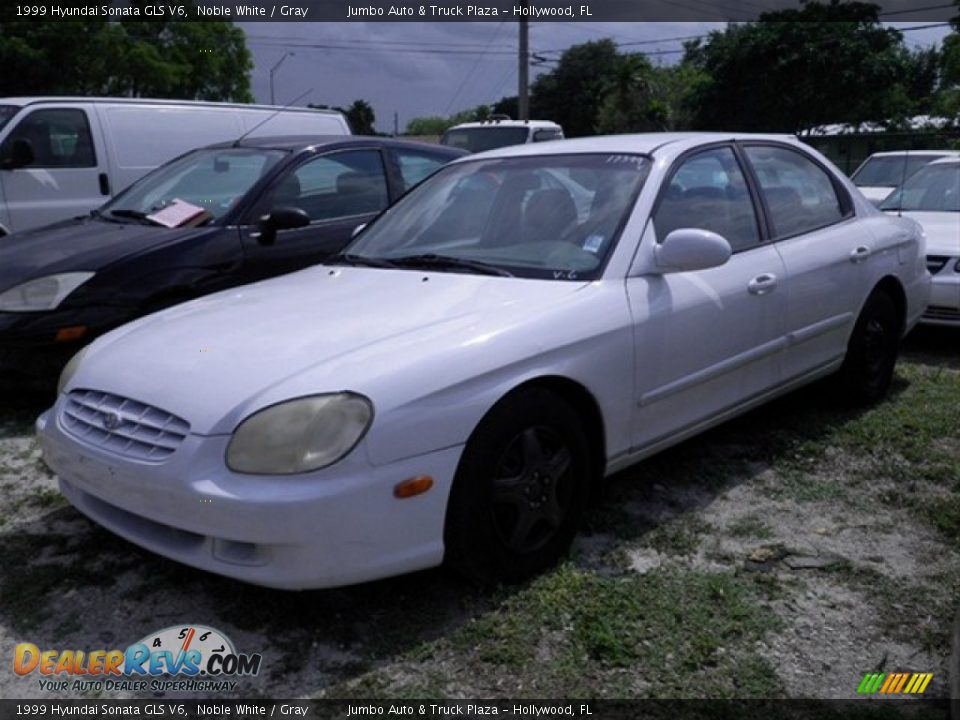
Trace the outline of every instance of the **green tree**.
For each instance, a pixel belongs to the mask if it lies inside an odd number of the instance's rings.
[[[375,134],[375,115],[374,111],[369,103],[363,100],[355,100],[350,107],[343,111],[349,122],[351,127],[356,134],[367,135],[371,135]]]
[[[573,137],[594,134],[597,122],[597,112],[611,84],[619,64],[619,54],[613,40],[605,39],[571,47],[563,53],[557,67],[550,72],[539,76],[532,86],[530,99],[531,117],[555,121],[563,126],[566,137]]]
[[[645,56],[639,54],[619,55],[615,68],[608,78],[608,84],[597,114],[595,130],[603,134],[631,132],[645,132],[663,130],[667,125],[668,113],[654,69]]]
[[[249,77],[253,62],[246,47],[243,31],[228,22],[157,22],[125,21],[106,23],[94,20],[73,22],[40,21],[3,23],[0,28],[0,95],[108,95],[252,102]],[[141,5],[145,0],[136,0],[133,5]]]
[[[440,135],[453,124],[449,119],[439,116],[415,117],[409,121],[406,128],[405,134],[412,135],[425,136]]]
[[[761,14],[759,23],[729,26],[726,30],[712,32],[706,42],[696,41],[686,46],[685,61],[697,67],[708,79],[697,87],[695,125],[702,129],[795,132],[822,124],[878,121],[893,124],[912,114],[916,105],[931,94],[930,75],[905,50],[901,33],[880,24],[877,5],[833,0],[828,4],[808,2],[801,8]]]

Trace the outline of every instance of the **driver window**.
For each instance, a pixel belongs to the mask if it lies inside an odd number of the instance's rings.
[[[266,205],[269,210],[281,207],[292,207],[304,210],[312,221],[322,221],[378,213],[388,205],[388,193],[384,166],[380,152],[375,150],[361,150],[333,153],[315,158],[301,165],[278,180],[270,194]]]
[[[13,129],[4,145],[2,156],[6,157],[11,154],[13,143],[17,141],[24,141],[29,144],[34,159],[29,167],[42,168],[83,168],[96,166],[96,158],[89,125],[84,111],[77,109],[44,109],[32,112]]]
[[[676,170],[661,198],[653,219],[658,241],[662,243],[668,234],[677,228],[697,228],[712,231],[726,238],[735,253],[759,245],[760,238],[755,210],[741,169],[732,148],[723,147],[705,151],[686,158]]]

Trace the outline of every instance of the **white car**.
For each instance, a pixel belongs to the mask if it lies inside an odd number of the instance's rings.
[[[868,200],[877,205],[884,201],[894,190],[927,164],[939,159],[951,157],[960,158],[960,152],[948,150],[906,150],[874,153],[865,160],[850,177]]]
[[[887,216],[870,205],[822,155],[787,137],[652,133],[510,147],[454,162],[418,186],[366,228],[343,255],[302,272],[201,298],[134,322],[96,340],[64,369],[57,401],[37,422],[43,453],[71,504],[94,520],[138,545],[199,568],[270,587],[311,588],[344,585],[448,563],[478,578],[514,581],[551,565],[568,549],[590,491],[602,478],[773,397],[838,371],[845,391],[862,402],[882,398],[890,382],[901,336],[919,319],[930,295],[921,230],[915,221]],[[569,193],[546,178],[560,173],[593,190],[589,217],[581,221]]]
[[[933,277],[930,303],[920,321],[925,324],[960,327],[960,157],[937,160],[925,166],[906,182],[902,190],[898,190],[880,206],[889,213],[911,217],[921,224],[927,235],[927,266]]]
[[[563,139],[564,135],[562,127],[554,122],[541,120],[512,120],[504,115],[494,115],[490,120],[458,124],[445,131],[440,140],[441,144],[475,153],[517,144],[535,143]]]

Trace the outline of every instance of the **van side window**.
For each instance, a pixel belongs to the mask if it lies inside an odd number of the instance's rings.
[[[96,157],[89,125],[85,111],[78,109],[40,109],[29,114],[12,130],[0,152],[0,156],[7,157],[11,154],[13,143],[19,140],[28,142],[34,158],[28,167],[41,168],[83,168],[96,166]]]

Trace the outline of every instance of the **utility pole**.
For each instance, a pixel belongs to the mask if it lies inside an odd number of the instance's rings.
[[[270,84],[270,99],[271,105],[275,105],[274,78],[275,74],[281,65],[288,57],[295,56],[295,52],[286,52],[275,65],[271,67],[269,74]]]
[[[398,112],[395,111],[393,118],[393,133],[394,137],[399,136],[398,129]]]
[[[519,23],[519,47],[518,70],[518,119],[524,121],[529,120],[529,95],[528,81],[529,59],[529,28],[527,16],[523,15]],[[523,0],[522,5],[524,13],[528,8],[528,0]]]

